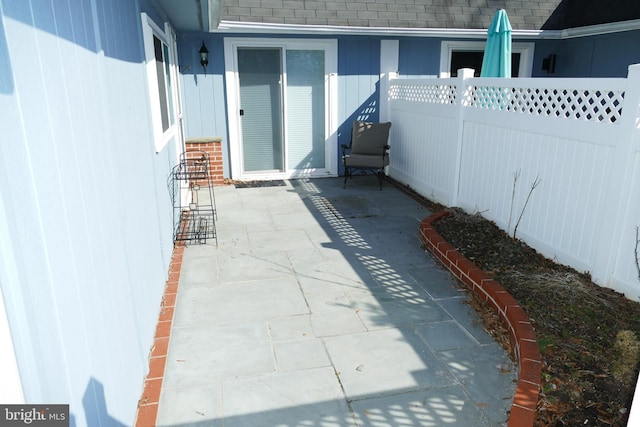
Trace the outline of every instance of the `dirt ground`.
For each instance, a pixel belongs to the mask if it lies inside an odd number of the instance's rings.
[[[452,208],[450,216],[437,222],[434,227],[441,235],[469,259],[503,285],[522,306],[528,314],[535,329],[543,360],[542,384],[536,426],[626,426],[637,377],[640,354],[640,304],[614,291],[593,284],[588,275],[558,264],[542,256],[522,242],[512,238],[492,223],[478,215],[469,215]],[[485,319],[485,326],[508,351],[512,350],[504,329],[494,314],[479,307]]]

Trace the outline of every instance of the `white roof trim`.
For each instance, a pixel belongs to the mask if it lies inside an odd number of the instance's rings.
[[[209,30],[211,31],[216,29],[219,25],[223,10],[223,0],[208,0],[208,6]]]
[[[369,35],[392,36],[444,37],[486,38],[487,29],[445,29],[423,28],[381,27],[368,27],[344,26],[287,24],[242,22],[222,20],[215,32],[267,33],[288,34],[304,34],[351,35]],[[515,30],[511,33],[515,37],[537,37],[542,31],[530,31]],[[560,31],[551,31],[559,35]]]
[[[445,29],[423,28],[377,27],[336,26],[265,23],[243,22],[222,20],[217,28],[211,32],[284,34],[345,35],[372,35],[398,37],[398,36],[458,38],[486,38],[487,29]],[[562,39],[621,32],[640,29],[640,20],[627,21],[574,28],[562,30],[512,30],[512,39]]]
[[[636,30],[640,30],[640,19],[636,20],[633,20],[604,24],[572,28],[560,31],[562,32],[561,38],[571,38],[589,36],[613,33]]]

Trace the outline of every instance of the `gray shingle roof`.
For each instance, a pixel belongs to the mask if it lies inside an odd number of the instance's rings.
[[[636,19],[640,19],[640,1],[636,0],[565,0],[562,5],[566,7],[564,26],[568,28],[590,25],[594,25]]]
[[[514,29],[531,30],[563,28],[566,1],[558,0],[524,0],[520,1],[502,0],[225,0],[222,20],[230,21],[287,24],[374,27],[424,28],[445,29],[487,29],[497,9],[504,8]]]

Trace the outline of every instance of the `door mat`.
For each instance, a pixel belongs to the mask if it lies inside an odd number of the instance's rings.
[[[286,186],[285,180],[268,180],[266,181],[236,181],[235,188],[252,188],[267,187]]]

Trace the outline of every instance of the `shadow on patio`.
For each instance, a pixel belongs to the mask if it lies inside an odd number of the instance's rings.
[[[375,177],[356,177],[345,190],[340,179],[294,180],[284,187],[248,188],[216,187],[219,216],[217,224],[219,247],[205,245],[185,247],[175,311],[158,410],[157,425],[270,426],[377,426],[504,425],[512,400],[517,372],[506,354],[483,329],[460,287],[420,246],[417,226],[430,212],[388,183],[380,192]]]

